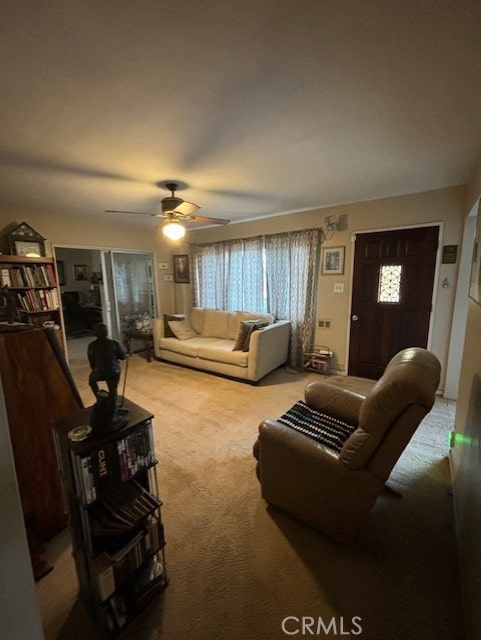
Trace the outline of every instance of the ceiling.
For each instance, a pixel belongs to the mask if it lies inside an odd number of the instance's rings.
[[[106,216],[153,228],[153,218],[103,213],[105,209],[159,211],[159,200],[169,193],[158,187],[158,181],[179,180],[187,187],[177,195],[201,205],[200,215],[243,220],[466,183],[481,151],[481,7],[480,1],[424,0],[204,0],[50,0],[34,3],[29,0],[2,0],[0,11],[2,28],[1,58],[0,205],[55,214]]]

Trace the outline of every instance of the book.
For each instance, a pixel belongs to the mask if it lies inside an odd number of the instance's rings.
[[[12,282],[10,276],[10,272],[8,268],[3,268],[0,270],[1,284],[3,286],[11,286]]]
[[[97,591],[101,600],[105,601],[114,593],[116,586],[113,567],[112,564],[106,556],[102,554],[95,559],[95,574],[97,585]]]

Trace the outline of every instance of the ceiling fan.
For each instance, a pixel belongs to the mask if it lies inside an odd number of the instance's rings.
[[[161,184],[171,192],[171,195],[164,197],[161,201],[161,212],[145,212],[127,211],[107,210],[106,213],[125,213],[143,215],[150,215],[154,217],[167,218],[162,227],[163,234],[171,240],[178,240],[184,237],[186,229],[181,223],[183,221],[217,224],[223,225],[228,224],[231,220],[194,215],[201,207],[198,205],[184,200],[176,196],[175,193],[179,188],[179,184],[174,182],[169,182]]]

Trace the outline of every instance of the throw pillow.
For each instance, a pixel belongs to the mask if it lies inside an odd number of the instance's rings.
[[[250,335],[252,320],[250,324],[247,320],[247,322],[240,322],[234,346],[232,351],[243,351],[247,336]]]
[[[163,315],[164,323],[164,336],[167,337],[175,337],[169,325],[169,322],[176,322],[185,319],[185,316],[180,314],[172,315],[165,314]]]
[[[267,327],[269,324],[269,322],[262,320],[256,320],[258,321],[253,321],[252,327],[250,331],[249,331],[244,344],[243,351],[245,352],[249,351],[250,345],[250,341],[253,333],[258,330]]]
[[[257,319],[258,320],[249,320],[240,322],[238,331],[233,349],[233,351],[239,350],[244,351],[248,351],[249,349],[250,339],[252,332],[263,327],[268,326],[268,323]]]
[[[175,337],[180,340],[185,340],[196,337],[198,335],[192,328],[186,319],[170,321],[169,320],[168,324],[174,336]]]

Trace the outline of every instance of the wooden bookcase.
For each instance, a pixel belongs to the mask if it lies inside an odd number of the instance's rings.
[[[61,333],[58,337],[59,342],[63,345],[63,335],[62,318],[60,308],[60,292],[58,286],[54,259],[49,257],[31,257],[12,255],[0,255],[0,285],[7,286],[16,295],[17,309],[20,321],[39,328],[46,322],[51,322],[60,327]]]
[[[8,418],[8,427],[10,434],[23,510],[31,534],[41,542],[46,541],[67,525],[67,519],[61,485],[58,475],[54,442],[52,432],[55,421],[66,415],[78,410],[83,406],[57,339],[58,331],[39,329],[28,326],[0,323],[0,382],[3,388]]]
[[[89,424],[92,407],[78,411],[60,420],[55,426],[55,438],[60,468],[68,506],[72,544],[81,593],[105,638],[115,637],[123,628],[167,583],[167,577],[164,548],[165,542],[156,472],[157,462],[153,443],[152,414],[126,399],[123,406],[128,410],[128,423],[120,430],[101,436],[90,433],[85,440],[74,442],[69,435],[75,429]]]

